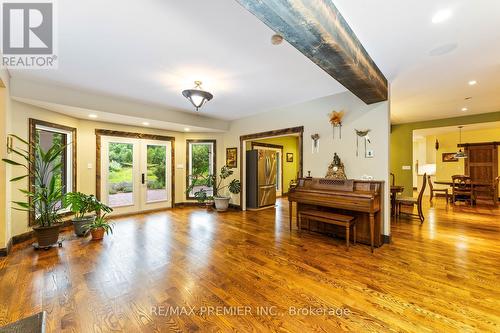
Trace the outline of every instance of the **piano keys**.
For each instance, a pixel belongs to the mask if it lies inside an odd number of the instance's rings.
[[[348,180],[344,180],[320,178],[302,178],[297,181],[297,185],[288,192],[290,227],[292,223],[293,207],[293,202],[296,202],[297,209],[296,220],[296,224],[298,228],[298,212],[303,209],[314,209],[341,213],[358,217],[356,234],[358,242],[370,245],[373,252],[373,247],[378,247],[382,245],[383,241],[382,233],[383,221],[383,181]],[[335,226],[326,224],[320,227],[327,232],[332,232],[338,235],[343,235],[342,231]],[[322,223],[318,222],[318,226]]]

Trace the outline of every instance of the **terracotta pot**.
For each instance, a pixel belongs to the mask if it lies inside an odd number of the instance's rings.
[[[90,230],[92,236],[92,240],[102,240],[104,236],[104,228],[98,228]]]
[[[59,236],[59,232],[61,224],[56,224],[58,225],[53,225],[49,227],[45,227],[39,226],[33,228],[34,233],[39,247],[49,247],[57,243]]]

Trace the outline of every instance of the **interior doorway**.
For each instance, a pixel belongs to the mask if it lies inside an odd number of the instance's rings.
[[[283,194],[283,185],[284,187],[283,180],[283,146],[279,145],[264,143],[253,141],[251,141],[251,149],[258,149],[274,151],[276,154],[276,169],[275,167],[276,175],[276,197],[281,197]]]
[[[295,127],[251,134],[240,136],[240,158],[241,162],[240,175],[241,182],[240,205],[242,210],[246,210],[246,190],[247,192],[246,176],[247,172],[246,167],[246,153],[247,149],[251,149],[252,142],[263,141],[285,137],[292,137],[296,138],[297,145],[296,154],[287,154],[284,150],[280,156],[280,169],[281,171],[279,185],[283,196],[289,187],[290,182],[284,180],[284,173],[283,169],[287,161],[295,161],[297,164],[297,169],[294,173],[294,180],[303,176],[303,135],[304,127],[301,126]]]
[[[113,135],[114,133],[101,133],[98,137],[98,155],[96,187],[96,194],[101,201],[113,208],[113,214],[120,215],[169,208],[173,207],[174,202],[173,185],[173,141],[168,137],[163,137],[139,135],[122,135]]]

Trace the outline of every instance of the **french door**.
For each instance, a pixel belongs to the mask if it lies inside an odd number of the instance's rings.
[[[101,136],[101,200],[114,209],[113,214],[123,214],[172,207],[171,180],[171,142],[131,138]]]

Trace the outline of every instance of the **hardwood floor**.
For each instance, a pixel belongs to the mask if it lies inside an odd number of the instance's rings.
[[[123,218],[116,221],[115,232],[101,243],[74,237],[70,231],[66,232],[63,248],[35,252],[28,243],[16,245],[13,253],[0,260],[0,324],[11,322],[43,310],[48,311],[48,332],[100,332],[231,331],[336,332],[341,331],[364,332],[406,331],[411,332],[500,331],[500,209],[445,206],[444,199],[438,198],[432,208],[425,207],[426,220],[422,226],[417,219],[400,219],[392,224],[392,244],[381,247],[372,255],[369,246],[355,245],[346,253],[344,241],[316,234],[289,232],[287,203],[283,200],[275,211],[214,213],[195,208],[181,208],[170,211]],[[289,312],[291,307],[317,310],[345,309],[341,316],[319,314],[297,315]],[[195,306],[196,315],[167,315],[168,306]],[[232,316],[198,312],[221,306],[233,311]],[[258,315],[257,308],[266,306],[274,315]]]

